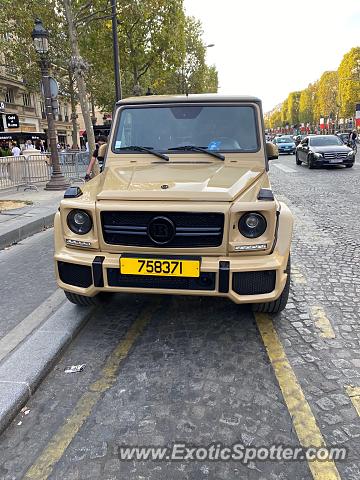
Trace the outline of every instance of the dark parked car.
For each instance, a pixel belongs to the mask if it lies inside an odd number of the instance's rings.
[[[283,153],[288,154],[295,154],[296,147],[294,139],[290,136],[282,136],[280,137],[276,137],[273,141],[273,142],[278,148],[279,154]]]
[[[355,152],[350,147],[346,146],[338,136],[334,135],[319,135],[315,136],[308,136],[304,138],[297,148],[296,153],[296,164],[300,165],[305,162],[310,169],[319,166],[343,164],[348,168],[353,166],[355,159]]]

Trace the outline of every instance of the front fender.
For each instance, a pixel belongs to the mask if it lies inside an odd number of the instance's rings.
[[[294,218],[289,208],[284,203],[280,202],[280,207],[281,207],[279,216],[276,247],[275,247],[279,254],[283,256],[290,251],[291,240],[292,238]]]

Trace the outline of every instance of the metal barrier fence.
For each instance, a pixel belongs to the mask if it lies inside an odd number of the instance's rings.
[[[73,182],[80,181],[84,181],[84,177],[89,163],[89,152],[67,152],[65,153],[59,153],[59,160],[62,172],[64,176],[68,179]]]
[[[46,182],[50,180],[52,169],[51,165],[50,154],[39,154],[37,155],[30,155],[26,157],[22,155],[18,157],[8,156],[10,157],[0,157],[0,190],[12,187],[37,190],[36,183]],[[76,182],[83,181],[89,161],[89,156],[88,152],[68,152],[64,153],[59,153],[60,166],[63,174],[70,182]]]

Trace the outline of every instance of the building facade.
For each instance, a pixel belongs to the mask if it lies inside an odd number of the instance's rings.
[[[47,125],[44,101],[39,92],[29,92],[24,82],[15,76],[4,66],[0,66],[0,108],[0,141],[14,140],[21,145],[30,139],[34,142],[38,138],[46,140],[47,136]],[[71,114],[70,106],[66,100],[58,98],[59,106],[58,113],[55,118],[58,143],[66,145],[72,145],[72,125],[70,116]]]

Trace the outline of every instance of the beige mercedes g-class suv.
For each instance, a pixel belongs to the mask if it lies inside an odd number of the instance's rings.
[[[261,103],[259,99],[251,97],[211,95],[190,95],[186,96],[150,96],[125,99],[117,103],[103,172],[84,185],[71,187],[67,190],[55,218],[55,257],[57,281],[71,302],[81,305],[95,304],[97,294],[105,292],[199,295],[228,297],[236,303],[251,304],[256,311],[276,313],[285,307],[288,298],[290,278],[290,248],[293,220],[289,208],[274,197],[268,178],[268,161],[276,156],[275,146],[265,143]]]

